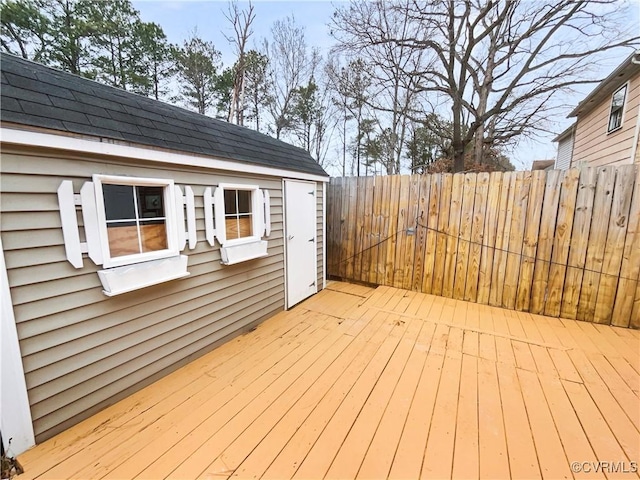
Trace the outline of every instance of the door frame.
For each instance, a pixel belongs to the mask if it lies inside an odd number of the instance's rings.
[[[283,211],[283,233],[284,255],[284,281],[285,311],[292,307],[289,303],[288,280],[288,254],[289,256],[287,238],[288,238],[286,185],[286,182],[307,184],[313,187],[314,193],[314,198],[317,206],[317,182],[294,179],[287,179],[283,178],[282,183]],[[319,288],[317,278],[318,274],[317,263],[318,258],[317,249],[318,236],[317,233],[317,209],[314,209],[314,215],[316,227],[314,230],[314,251],[315,255],[314,268],[314,273],[315,289],[317,294]]]

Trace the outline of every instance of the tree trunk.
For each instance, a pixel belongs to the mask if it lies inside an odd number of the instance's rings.
[[[453,136],[452,140],[453,158],[453,172],[455,173],[464,171],[464,155],[465,145],[462,136],[462,128],[461,124],[462,112],[461,114],[462,107],[461,102],[458,98],[454,98],[452,107],[453,115]]]
[[[484,133],[484,127],[481,123],[475,131],[474,140],[474,161],[477,166],[483,163],[483,155]]]

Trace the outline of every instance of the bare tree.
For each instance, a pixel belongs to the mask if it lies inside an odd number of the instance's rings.
[[[342,158],[341,165],[342,176],[346,177],[346,162],[347,140],[347,122],[353,118],[350,114],[349,109],[350,98],[347,92],[338,88],[339,84],[340,72],[345,68],[340,66],[340,62],[337,56],[331,56],[328,60],[325,65],[326,76],[328,80],[327,84],[331,89],[331,103],[340,114],[340,119],[336,119],[336,122],[341,121],[342,125],[340,132],[342,140],[341,154]]]
[[[313,72],[318,57],[312,54],[310,59],[307,50],[307,46],[303,27],[297,25],[294,17],[290,16],[282,20],[277,20],[271,28],[272,42],[264,39],[262,52],[269,60],[269,75],[273,83],[272,93],[268,103],[268,109],[273,119],[275,134],[278,140],[284,131],[290,129],[291,125],[294,93]]]
[[[242,126],[244,122],[244,98],[247,42],[249,38],[252,34],[251,25],[255,17],[254,8],[250,1],[246,11],[240,11],[236,0],[234,0],[228,5],[228,10],[224,15],[227,20],[232,24],[234,35],[230,36],[225,35],[225,39],[233,45],[238,57],[234,67],[234,78],[231,102],[228,121]]]
[[[337,33],[343,44],[354,50],[368,48],[373,44],[392,45],[426,53],[429,61],[405,70],[406,76],[417,78],[421,89],[445,98],[451,109],[452,119],[452,145],[455,171],[464,170],[464,153],[473,147],[476,161],[480,163],[484,152],[490,148],[516,141],[519,136],[544,131],[551,113],[562,105],[557,99],[576,85],[597,82],[598,63],[610,50],[637,45],[639,38],[628,22],[628,5],[615,0],[501,0],[495,1],[473,0],[452,0],[425,2],[417,0],[397,0],[389,3],[379,0],[370,8],[363,8],[360,2],[352,5],[349,11],[353,16],[348,24],[336,23]],[[382,35],[375,36],[370,33],[371,28],[380,28],[379,16],[390,11],[404,15],[409,21],[409,27],[399,35],[388,27]]]
[[[255,128],[259,133],[261,125],[261,115],[263,108],[267,106],[269,102],[272,81],[270,77],[269,67],[269,61],[266,56],[255,50],[251,50],[246,53],[245,60],[245,74],[244,99],[247,105],[242,107],[248,109],[246,119],[255,123]]]
[[[405,38],[413,29],[412,20],[401,10],[389,8],[383,0],[372,2],[363,0],[352,3],[347,7],[337,9],[332,20],[332,34],[339,42],[336,50],[344,52],[355,58],[366,71],[367,76],[371,77],[373,89],[367,102],[378,114],[378,121],[384,133],[386,147],[380,160],[384,165],[388,174],[399,173],[409,118],[414,110],[419,89],[417,76],[406,74],[421,68],[423,52],[400,43],[389,41],[390,38]]]
[[[334,62],[328,63],[325,70],[329,81],[334,91],[334,102],[343,109],[343,129],[344,133],[343,164],[346,164],[346,147],[347,143],[346,132],[346,123],[350,118],[356,121],[356,145],[354,151],[354,159],[356,163],[356,175],[360,176],[361,159],[363,134],[362,129],[363,122],[369,117],[368,108],[372,101],[371,94],[372,78],[364,61],[359,58],[350,61],[346,67],[340,67]]]

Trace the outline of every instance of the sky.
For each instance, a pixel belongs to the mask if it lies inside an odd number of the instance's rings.
[[[227,0],[174,0],[170,1],[154,0],[138,0],[132,2],[135,8],[140,11],[142,21],[159,23],[171,43],[181,43],[196,28],[201,37],[212,42],[221,53],[224,66],[230,66],[236,60],[231,47],[224,36],[232,33],[231,26],[222,13],[228,9]],[[333,12],[337,6],[347,5],[347,1],[319,1],[311,0],[269,1],[253,0],[255,19],[253,23],[253,34],[249,43],[252,48],[260,43],[261,39],[269,37],[272,24],[277,20],[293,14],[297,24],[304,26],[308,45],[319,48],[322,54],[326,54],[334,42],[330,35],[328,26]],[[575,119],[567,119],[566,115],[595,87],[593,86],[580,86],[573,98],[565,98],[568,107],[565,112],[559,113],[554,131],[536,140],[522,140],[508,155],[517,170],[529,169],[533,160],[555,159],[557,146],[552,140],[556,134],[568,127]],[[602,65],[602,77],[606,76],[629,55],[630,51],[621,51],[616,55],[611,55],[607,63]],[[632,5],[630,22],[636,23],[640,34],[640,0],[631,0]],[[241,1],[237,4],[243,10],[249,3]]]

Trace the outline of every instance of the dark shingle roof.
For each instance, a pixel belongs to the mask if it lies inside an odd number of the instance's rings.
[[[326,176],[321,166],[304,150],[247,128],[231,124],[152,99],[111,87],[7,54],[0,55],[1,87],[1,117],[2,121],[128,142],[209,156],[262,166]]]

